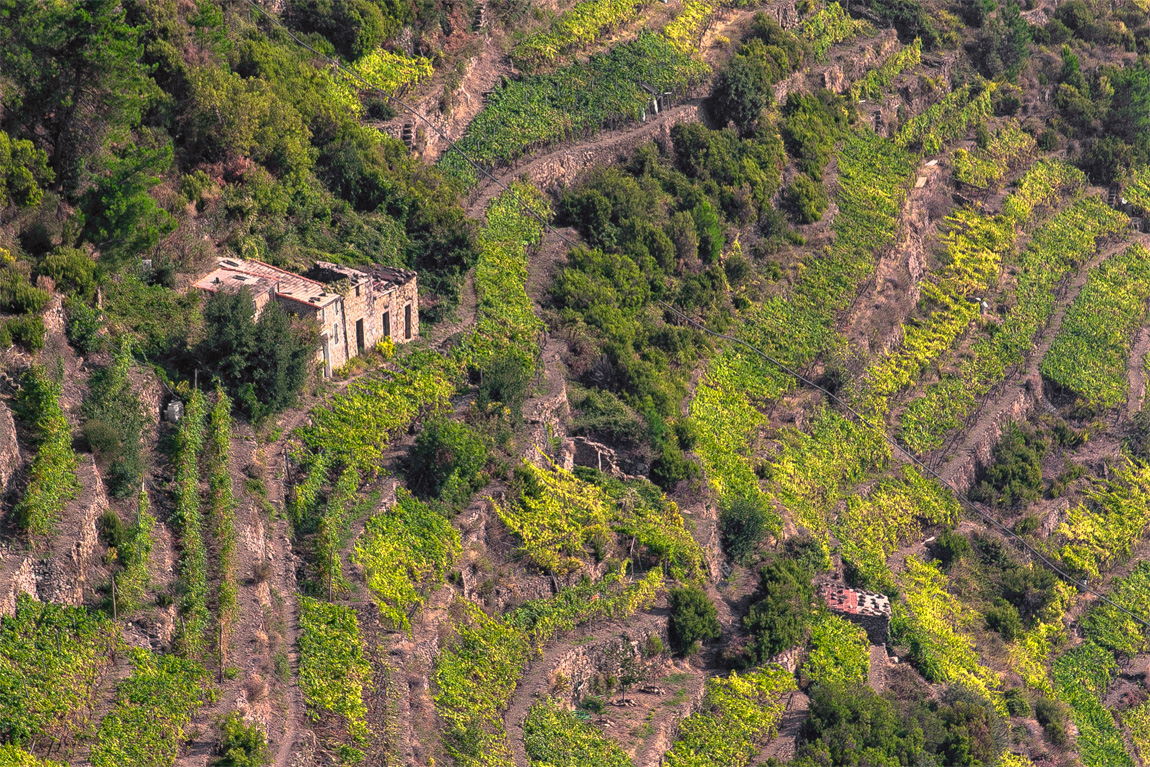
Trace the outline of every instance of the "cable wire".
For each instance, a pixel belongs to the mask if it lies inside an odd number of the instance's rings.
[[[950,490],[961,504],[986,520],[990,525],[999,529],[1013,541],[1039,559],[1050,570],[1083,591],[1092,594],[1150,630],[1150,623],[1064,571],[1039,550],[971,501],[948,481],[889,437],[885,430],[870,422],[840,398],[749,343],[735,337],[713,331],[669,304],[657,301],[667,310],[706,333],[744,346],[805,385],[821,392],[851,415],[860,423],[876,432],[895,450]],[[457,152],[476,172],[485,176],[498,187],[513,197],[520,207],[566,244],[574,248],[576,243],[564,235],[546,219],[520,198],[517,192],[502,182],[491,172],[473,160],[424,115],[397,97],[385,91],[346,67],[337,59],[321,52],[302,40],[274,16],[252,0],[243,1],[290,37],[296,43],[317,56],[330,62],[336,69],[397,105],[426,125],[447,143],[447,151]]]
[[[910,462],[949,489],[964,507],[976,513],[1018,545],[1039,559],[1050,570],[1079,589],[1095,596],[1147,628],[1150,628],[1150,622],[1120,605],[1063,570],[1038,549],[1008,528],[990,514],[981,508],[929,466],[909,452],[887,435],[885,429],[863,417],[860,413],[836,395],[751,344],[736,337],[711,330],[666,302],[659,300],[658,304],[693,326],[710,335],[731,341],[745,347],[805,385],[821,392],[853,417],[862,425],[878,434],[889,446],[902,455]]]

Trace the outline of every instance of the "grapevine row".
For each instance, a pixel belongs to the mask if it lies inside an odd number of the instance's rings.
[[[643,7],[652,0],[583,0],[564,13],[546,30],[530,35],[512,49],[511,58],[520,68],[535,68],[553,63],[563,54],[594,43],[603,36],[636,18]]]
[[[1066,313],[1064,321],[1041,365],[1042,375],[1064,389],[1075,393],[1089,404],[1101,408],[1109,408],[1125,400],[1128,393],[1127,363],[1133,346],[1134,335],[1143,323],[1150,294],[1150,251],[1140,245],[1134,245],[1123,252],[1110,258],[1096,269]]]
[[[25,374],[17,402],[17,410],[30,426],[37,450],[28,471],[28,483],[20,500],[15,507],[15,516],[21,528],[33,536],[47,536],[51,534],[68,501],[72,500],[81,489],[76,477],[77,460],[72,447],[71,430],[59,402],[62,392],[62,386],[50,377],[42,366],[34,366]]]

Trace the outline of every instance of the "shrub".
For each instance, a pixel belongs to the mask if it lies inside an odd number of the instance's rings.
[[[987,627],[1000,634],[1005,641],[1014,641],[1022,632],[1022,622],[1017,608],[1012,604],[1004,600],[997,600],[995,605],[985,611],[985,618]]]
[[[521,411],[531,380],[531,372],[521,360],[512,356],[492,358],[481,372],[477,393],[477,405],[487,411],[493,403],[497,403],[507,410],[513,423],[518,423],[522,417]]]
[[[1003,697],[1007,710],[1010,716],[1029,717],[1032,711],[1030,703],[1025,692],[1022,688],[1015,687],[1005,690]]]
[[[1047,440],[1033,428],[1020,426],[1012,423],[992,452],[992,464],[984,469],[982,481],[973,495],[985,501],[1004,507],[1016,507],[1025,502],[1033,502],[1041,496],[1043,482],[1041,462],[1048,448]]]
[[[102,325],[102,314],[95,308],[90,306],[82,300],[74,297],[70,297],[65,300],[64,305],[66,321],[65,332],[68,340],[76,350],[82,354],[86,354],[98,351],[103,347],[104,338],[99,332]]]
[[[642,443],[646,435],[646,428],[641,418],[616,395],[612,392],[597,388],[581,389],[571,384],[572,404],[577,411],[572,426],[573,433],[590,436],[611,443],[626,446],[636,446]]]
[[[262,767],[272,762],[266,735],[258,723],[246,724],[240,712],[232,711],[220,720],[220,739],[217,749],[221,756],[213,763],[219,767]]]
[[[52,278],[58,290],[84,301],[93,301],[96,293],[96,263],[90,256],[80,249],[67,247],[59,247],[46,257],[37,272]]]
[[[473,493],[487,482],[483,472],[488,460],[487,449],[483,441],[474,431],[464,424],[444,419],[437,419],[428,424],[417,436],[408,465],[408,482],[414,492],[425,498],[438,499],[448,506],[461,506],[467,503]]]
[[[751,635],[751,644],[747,651],[753,663],[760,664],[781,652],[801,643],[806,632],[814,596],[810,581],[811,572],[793,560],[781,559],[766,565],[760,572],[760,591],[763,597],[752,606],[744,620],[744,625]]]
[[[46,330],[43,320],[39,315],[27,314],[10,319],[3,323],[3,331],[7,336],[10,343],[18,344],[30,352],[37,352],[44,348],[44,342]]]
[[[1058,577],[1044,567],[1029,566],[1012,568],[1003,574],[1002,587],[1003,598],[1016,608],[1023,618],[1029,621],[1035,618],[1050,604],[1057,598]]]
[[[717,611],[704,590],[698,586],[688,585],[670,590],[669,598],[671,610],[669,629],[671,640],[677,651],[683,654],[691,654],[699,643],[720,638],[721,628],[717,618]]]
[[[807,224],[819,221],[829,205],[829,201],[823,184],[802,173],[787,188],[786,192],[787,200],[796,219],[799,223]]]
[[[720,512],[720,524],[723,547],[727,554],[733,561],[744,564],[749,562],[769,528],[771,517],[762,496],[738,496],[728,503]]]
[[[1043,695],[1034,702],[1034,713],[1037,720],[1042,727],[1048,739],[1054,746],[1063,747],[1069,743],[1069,735],[1066,727],[1069,710],[1065,704],[1054,698]]]
[[[948,568],[970,555],[972,548],[969,540],[965,535],[953,530],[946,530],[939,535],[936,544],[936,555],[944,567]]]

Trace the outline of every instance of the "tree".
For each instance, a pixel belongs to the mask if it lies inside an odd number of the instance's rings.
[[[103,259],[109,262],[113,269],[139,253],[155,246],[162,236],[175,229],[175,220],[155,202],[149,191],[160,183],[162,175],[172,166],[172,148],[170,140],[158,140],[153,147],[144,143],[129,145],[96,165],[102,169],[81,199],[83,237],[101,249]]]
[[[245,288],[235,293],[219,292],[209,299],[204,308],[205,336],[198,349],[200,359],[206,368],[217,377],[252,418],[257,419],[291,406],[313,367],[315,350],[318,344],[318,330],[313,323],[293,322],[276,301],[269,301],[256,321],[254,300]]]
[[[753,637],[748,651],[753,663],[762,664],[773,656],[802,642],[809,622],[814,594],[810,582],[810,572],[796,561],[789,559],[779,559],[763,567],[760,573],[760,591],[763,597],[752,606],[744,620],[744,625]]]
[[[80,188],[88,158],[99,154],[109,136],[122,129],[136,127],[159,93],[147,70],[139,30],[128,23],[123,4],[116,0],[80,0],[64,3],[45,3],[34,0],[6,0],[0,7],[0,69],[7,80],[3,123],[10,133],[41,136],[50,149],[51,165],[66,193]]]
[[[628,637],[624,636],[620,644],[609,650],[612,663],[615,669],[620,689],[622,703],[626,705],[626,689],[644,681],[648,678],[649,668],[642,658],[638,650],[632,646]]]
[[[718,639],[721,635],[721,627],[717,618],[717,610],[703,589],[693,585],[687,585],[670,590],[669,598],[671,613],[669,627],[670,638],[677,651],[683,654],[690,654],[700,642]]]

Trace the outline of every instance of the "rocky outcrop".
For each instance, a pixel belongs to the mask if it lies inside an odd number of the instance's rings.
[[[634,479],[634,477],[622,470],[615,450],[603,444],[581,436],[576,436],[565,441],[561,453],[560,463],[565,469],[570,470],[577,466],[590,467],[622,480]]]
[[[22,463],[22,458],[16,437],[15,423],[10,410],[4,403],[0,401],[0,499],[4,498],[10,489],[14,477]]]
[[[90,455],[81,455],[77,472],[81,488],[76,498],[69,503],[55,533],[48,543],[47,551],[21,552],[12,550],[0,554],[0,615],[14,615],[17,595],[25,593],[38,600],[60,604],[78,605],[83,603],[85,589],[89,587],[89,576],[98,541],[97,522],[100,515],[109,505],[99,471]]]

